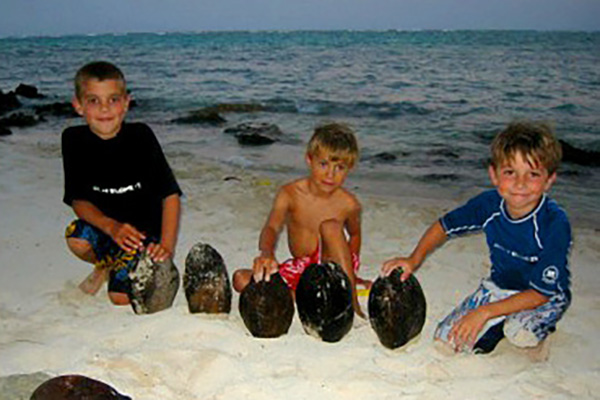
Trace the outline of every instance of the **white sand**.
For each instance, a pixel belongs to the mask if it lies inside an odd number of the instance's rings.
[[[41,372],[53,375],[79,373],[104,381],[135,399],[359,399],[363,398],[384,399],[567,399],[600,398],[600,303],[598,299],[600,242],[597,232],[574,227],[575,245],[571,256],[574,302],[552,337],[549,360],[538,364],[503,341],[494,353],[486,356],[444,355],[433,348],[432,333],[436,323],[464,296],[473,290],[488,270],[487,254],[482,235],[454,241],[435,253],[418,274],[428,301],[427,320],[421,335],[403,348],[392,352],[382,346],[366,321],[357,321],[352,331],[337,344],[325,344],[304,333],[296,313],[289,334],[277,339],[261,340],[250,337],[237,311],[238,298],[235,294],[232,314],[219,318],[189,314],[182,289],[171,309],[152,315],[136,316],[129,307],[116,308],[108,302],[105,287],[95,298],[80,293],[76,286],[89,272],[89,266],[77,260],[65,249],[63,230],[74,214],[62,202],[62,165],[57,145],[27,144],[14,138],[0,139],[0,377]],[[278,183],[238,171],[202,166],[189,167],[184,156],[171,161],[186,195],[176,263],[182,273],[187,250],[198,241],[209,242],[223,254],[230,272],[249,263],[255,254],[257,236]],[[443,211],[456,204],[399,199],[393,201],[362,196],[364,213],[363,276],[374,278],[382,260],[411,249],[424,229]],[[224,181],[231,174],[242,180]],[[281,258],[288,255],[282,245]]]

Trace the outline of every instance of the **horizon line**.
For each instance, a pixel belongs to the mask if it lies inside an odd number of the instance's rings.
[[[388,32],[407,33],[430,32],[445,32],[449,33],[464,32],[534,32],[547,33],[551,32],[572,33],[598,33],[600,30],[572,29],[510,28],[458,28],[454,29],[440,28],[396,29],[398,28],[376,29],[362,29],[344,28],[342,29],[220,29],[198,30],[180,30],[146,31],[142,30],[136,31],[93,32],[51,34],[26,34],[18,35],[14,34],[4,35],[0,34],[0,39],[15,39],[48,38],[87,37],[141,35],[155,35],[159,36],[170,35],[195,35],[221,33],[299,33],[301,32],[314,33],[350,32],[359,33],[384,33]]]

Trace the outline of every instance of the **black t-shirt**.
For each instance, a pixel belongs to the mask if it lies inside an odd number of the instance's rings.
[[[65,182],[64,202],[71,206],[74,200],[86,200],[98,207],[104,214],[120,222],[129,223],[146,234],[160,239],[162,218],[162,202],[165,197],[175,193],[181,195],[182,193],[154,134],[147,125],[140,123],[124,123],[118,134],[113,138],[105,140],[92,133],[88,126],[79,126],[67,128],[62,135],[62,147]]]

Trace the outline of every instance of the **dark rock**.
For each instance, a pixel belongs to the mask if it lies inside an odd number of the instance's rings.
[[[59,117],[75,117],[79,116],[74,109],[70,102],[56,102],[51,104],[39,105],[34,107],[35,113],[38,115],[47,115]]]
[[[437,174],[438,173],[431,173],[433,174],[429,174],[423,175],[420,179],[423,181],[431,182],[448,181],[455,181],[460,180],[460,176],[459,175],[450,173],[446,174],[441,173]]]
[[[0,90],[0,113],[2,113],[16,109],[22,106],[21,102],[19,101],[14,92],[10,92],[5,94]]]
[[[232,294],[231,287],[226,267],[223,258],[214,248],[207,244],[197,243],[190,250],[186,258],[183,282],[189,310],[192,313],[229,313],[231,309],[231,302]]]
[[[37,88],[34,86],[21,83],[16,89],[15,92],[18,95],[26,98],[35,99],[40,98],[44,98],[45,96],[39,93]]]
[[[584,150],[577,148],[562,140],[559,140],[562,147],[563,155],[563,162],[569,162],[575,164],[587,166],[600,166],[600,152],[596,151],[588,150]]]
[[[129,293],[129,298],[133,309],[136,314],[149,314],[161,311],[170,308],[172,305],[179,287],[179,272],[173,263],[170,259],[162,262],[154,263],[145,251],[134,268],[129,274],[131,281],[131,293]]]
[[[269,282],[262,280],[258,283],[253,280],[245,287],[240,296],[239,303],[239,311],[245,325],[254,337],[265,338],[275,338],[287,333],[292,321],[294,313],[294,305],[291,292],[287,284],[278,273],[271,275]]]
[[[299,281],[296,291],[296,301],[301,322],[306,333],[319,338],[326,342],[336,342],[342,339],[351,329],[354,316],[354,310],[352,304],[352,296],[350,280],[338,264],[331,262],[320,264],[313,264],[306,268]]]
[[[397,156],[391,153],[386,152],[382,152],[382,153],[375,154],[373,157],[374,160],[384,162],[391,162],[396,160],[397,158]]]
[[[253,146],[271,144],[280,140],[282,133],[277,125],[266,123],[244,123],[233,127],[225,129],[224,133],[233,134],[241,145],[255,145]]]
[[[447,158],[457,159],[460,158],[459,154],[452,150],[445,148],[437,148],[439,149],[428,150],[426,154],[433,156],[441,156]]]
[[[213,110],[202,109],[197,111],[191,112],[188,116],[174,119],[172,122],[182,124],[199,124],[220,125],[226,122],[224,118],[219,115],[219,113]]]
[[[0,126],[5,127],[26,127],[33,126],[40,122],[40,120],[34,116],[25,114],[20,112],[15,113],[11,114],[4,118],[0,119]]]
[[[371,288],[368,301],[369,320],[381,343],[386,347],[392,349],[402,346],[421,332],[425,321],[426,313],[426,302],[424,294],[416,277],[412,275],[403,283],[400,279],[402,270],[396,269],[388,277],[376,279]]]
[[[12,131],[6,127],[0,126],[0,136],[7,136],[12,134]]]
[[[45,382],[36,389],[31,396],[30,400],[131,400],[130,397],[120,394],[113,388],[105,383],[80,375],[63,375],[51,379]]]

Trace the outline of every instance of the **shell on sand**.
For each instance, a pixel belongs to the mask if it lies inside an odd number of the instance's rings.
[[[190,250],[186,258],[183,283],[190,313],[229,313],[231,309],[232,290],[226,267],[222,256],[210,245],[201,243],[197,243]]]
[[[320,264],[312,264],[306,268],[299,281],[296,291],[296,300],[299,316],[305,331],[309,334],[317,337],[326,342],[336,342],[342,339],[351,329],[354,316],[354,310],[352,304],[351,282],[340,266],[333,262]]]
[[[102,382],[80,375],[65,375],[53,378],[45,382],[38,387],[31,396],[30,400],[131,400],[130,397],[120,394],[110,386]]]
[[[171,307],[179,287],[179,273],[173,262],[169,259],[165,261],[156,263],[152,261],[145,250],[135,267],[129,274],[131,281],[131,292],[129,296],[132,307],[136,314],[151,314]]]
[[[242,292],[239,299],[239,311],[245,325],[254,337],[265,338],[275,338],[287,333],[293,319],[294,311],[294,305],[292,295],[288,286],[279,273],[274,273],[268,282],[264,280],[257,282],[252,279]]]
[[[376,279],[371,288],[368,302],[369,320],[381,343],[387,348],[394,349],[402,346],[420,333],[425,322],[426,312],[426,300],[421,287],[416,277],[412,274],[405,282],[401,282],[401,269],[396,269],[387,277],[380,277]]]

